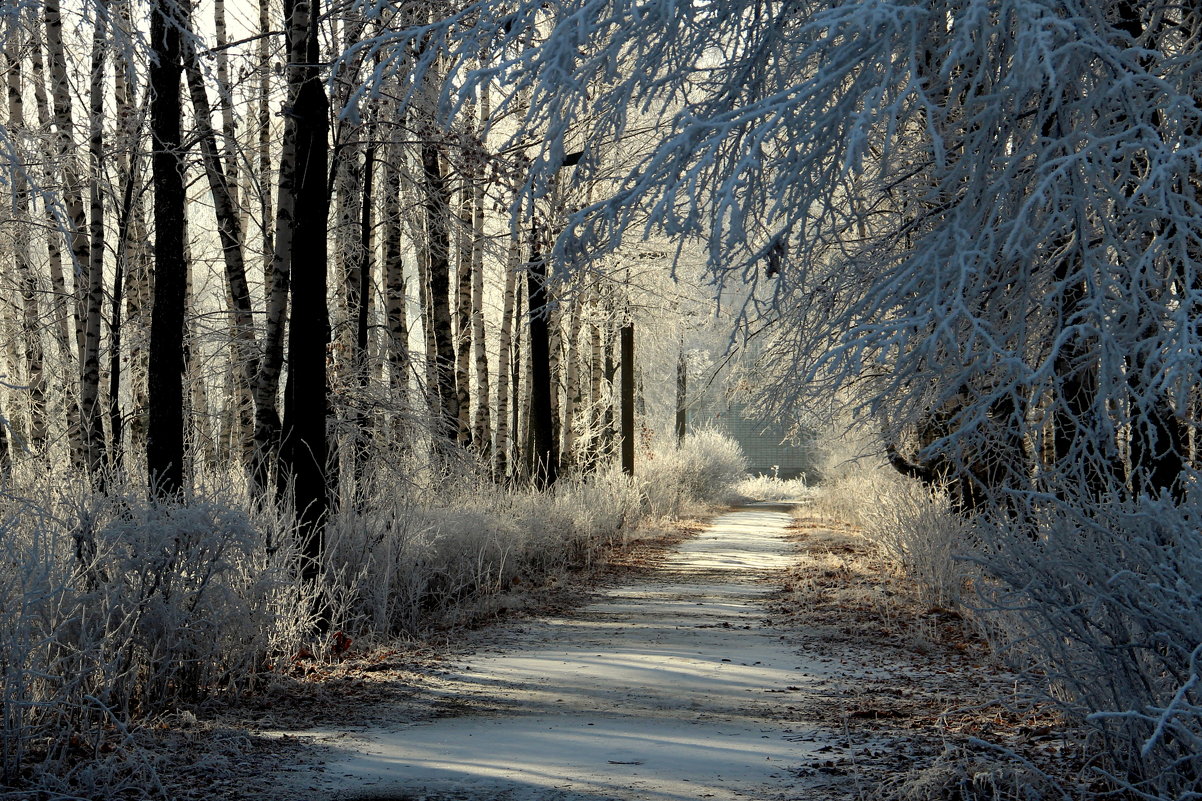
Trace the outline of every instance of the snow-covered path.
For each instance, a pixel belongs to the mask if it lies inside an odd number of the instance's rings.
[[[819,746],[812,733],[789,728],[788,697],[827,671],[796,654],[779,632],[765,626],[764,598],[775,589],[768,577],[791,561],[783,535],[791,515],[779,506],[753,506],[719,516],[708,529],[673,552],[653,574],[607,593],[603,599],[565,617],[529,622],[492,654],[476,656],[450,676],[445,696],[456,701],[456,714],[409,725],[389,725],[339,736],[321,774],[305,776],[306,797],[341,801],[489,799],[512,801],[679,801],[787,798],[795,781],[788,769]]]

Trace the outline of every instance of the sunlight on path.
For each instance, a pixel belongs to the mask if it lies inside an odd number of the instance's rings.
[[[477,657],[453,674],[445,695],[467,707],[460,716],[339,736],[321,775],[305,781],[307,797],[357,801],[366,799],[556,801],[618,800],[680,801],[784,798],[795,780],[788,769],[817,747],[814,732],[790,731],[779,713],[796,686],[826,672],[819,665],[801,660],[774,630],[764,626],[762,600],[776,588],[764,579],[791,562],[783,535],[791,516],[775,505],[723,514],[704,532],[672,553],[654,576],[608,592],[605,598],[567,617],[532,622],[509,638],[500,654]]]

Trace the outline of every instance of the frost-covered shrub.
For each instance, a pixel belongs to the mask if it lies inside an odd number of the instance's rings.
[[[690,433],[680,447],[667,446],[656,450],[640,466],[640,479],[650,512],[656,517],[672,517],[680,515],[694,505],[728,500],[735,484],[746,477],[747,461],[738,443],[729,437],[718,432],[704,430]]]
[[[900,476],[878,473],[875,481],[865,494],[857,516],[862,523],[864,535],[881,549],[888,560],[916,582],[926,601],[937,606],[958,606],[968,571],[962,558],[970,542],[968,523],[952,512],[947,494]]]
[[[1202,546],[1202,519],[1195,503],[1179,507],[1146,499],[1124,503],[1116,501],[1088,516],[1063,508],[1041,508],[1042,522],[1034,537],[1013,525],[999,523],[982,529],[982,552],[977,561],[991,579],[987,612],[1012,632],[1010,654],[1021,664],[1034,664],[1050,683],[1053,697],[1074,720],[1083,721],[1096,732],[1099,767],[1138,797],[1161,799],[1194,798],[1202,781]]]
[[[247,689],[305,606],[282,554],[271,557],[247,515],[218,500],[194,498],[186,505],[152,503],[133,491],[98,495],[71,481],[56,492],[50,486],[31,498],[5,498],[0,510],[0,684],[4,713],[0,732],[0,784],[17,785],[17,777],[63,793],[105,787],[104,795],[125,780],[144,784],[154,772],[139,760],[124,727],[130,720],[198,699],[218,689]]]
[[[1179,504],[1145,498],[1100,502],[1088,513],[1071,503],[1036,497],[1027,506],[1015,500],[995,517],[967,520],[951,513],[945,496],[886,471],[848,472],[820,488],[813,507],[863,527],[866,534],[939,605],[954,604],[970,578],[976,591],[972,619],[1016,668],[1032,670],[1026,690],[1061,708],[1067,719],[1091,729],[1091,781],[1107,777],[1111,786],[1145,799],[1192,799],[1202,784],[1202,560],[1202,510],[1195,499]],[[953,759],[945,767],[959,770]]]
[[[887,563],[912,580],[923,601],[938,606],[954,606],[959,604],[962,591],[970,572],[962,558],[975,540],[966,521],[952,512],[947,494],[903,477],[888,467],[853,465],[847,468],[829,472],[827,481],[816,490],[810,503],[798,509],[799,516],[817,516],[861,527],[864,536],[876,546]]]

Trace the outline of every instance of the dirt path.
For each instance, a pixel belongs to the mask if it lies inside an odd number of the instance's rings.
[[[307,797],[361,801],[366,799],[552,801],[620,800],[671,801],[796,798],[794,766],[823,747],[823,737],[816,731],[797,730],[783,704],[790,694],[811,690],[827,673],[821,662],[800,657],[782,632],[767,626],[765,603],[778,589],[782,572],[792,561],[785,535],[792,518],[785,507],[764,505],[723,514],[700,535],[672,552],[659,569],[566,617],[537,620],[506,636],[503,646],[478,655],[443,678],[444,716],[416,724],[388,724],[354,733],[325,732],[322,738],[332,748],[321,772],[301,777]]]

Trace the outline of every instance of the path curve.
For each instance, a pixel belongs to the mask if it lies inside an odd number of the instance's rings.
[[[600,600],[563,617],[532,621],[494,653],[476,656],[452,673],[442,693],[463,712],[418,723],[340,734],[319,776],[307,776],[308,797],[344,801],[454,801],[485,798],[500,801],[682,801],[786,798],[797,780],[788,769],[816,750],[823,738],[789,728],[788,696],[827,673],[820,664],[797,655],[783,633],[766,625],[764,602],[777,586],[770,579],[792,561],[784,535],[791,518],[787,507],[764,504],[723,514],[698,536],[672,551],[654,573],[608,591]]]

